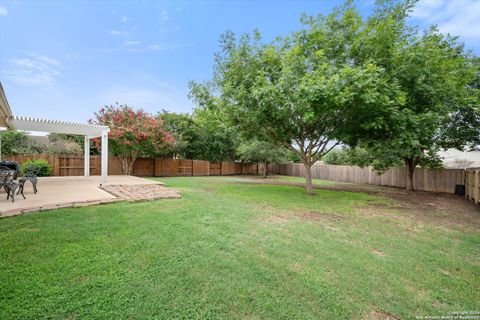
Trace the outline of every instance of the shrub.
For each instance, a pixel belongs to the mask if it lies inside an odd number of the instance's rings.
[[[22,166],[22,172],[24,172],[29,169],[33,167],[37,167],[40,169],[37,175],[38,176],[50,176],[52,172],[52,167],[49,163],[48,161],[42,159],[39,159],[35,160],[31,160],[23,163]]]
[[[3,132],[0,132],[1,146],[1,153],[9,155],[25,153],[31,153],[36,152],[34,147],[34,143],[25,132],[21,131],[7,131]]]

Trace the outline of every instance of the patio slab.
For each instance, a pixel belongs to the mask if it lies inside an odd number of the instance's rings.
[[[32,185],[27,181],[24,192],[26,200],[20,195],[16,196],[14,203],[6,199],[6,194],[4,190],[0,190],[0,217],[16,215],[23,213],[69,207],[73,207],[89,205],[109,203],[124,200],[149,200],[153,199],[152,193],[145,193],[145,190],[155,190],[158,199],[159,188],[162,188],[170,192],[173,191],[164,187],[162,183],[147,179],[131,176],[109,176],[107,182],[100,186],[100,176],[82,177],[84,176],[77,176],[73,177],[40,177],[38,183],[38,193],[34,195]],[[113,194],[101,189],[103,188],[109,191],[119,189],[123,191],[122,194]],[[139,190],[139,194],[128,194],[128,190],[134,191]],[[146,194],[145,199],[140,196]]]

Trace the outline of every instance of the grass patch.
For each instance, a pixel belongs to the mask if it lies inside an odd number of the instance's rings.
[[[305,178],[303,177],[287,176],[281,175],[277,175],[279,176],[270,177],[276,180],[290,182],[296,183],[300,183],[305,184]],[[324,186],[332,185],[345,184],[343,185],[350,184],[350,183],[337,182],[333,181],[317,179],[312,179],[312,183],[315,185],[326,185]]]
[[[434,222],[412,232],[416,221],[391,219],[387,216],[369,216],[362,213],[371,205],[388,210],[391,200],[366,194],[316,189],[315,196],[307,196],[303,188],[291,186],[239,183],[224,177],[161,178],[160,180],[182,192],[182,199],[137,203],[118,203],[109,205],[51,211],[0,220],[0,319],[69,318],[73,319],[128,318],[232,318],[263,319],[267,318],[334,319],[367,318],[374,312],[393,314],[404,319],[422,315],[445,315],[451,311],[480,309],[480,236],[478,232],[465,232],[436,226]]]

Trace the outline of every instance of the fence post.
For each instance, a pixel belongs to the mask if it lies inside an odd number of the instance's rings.
[[[479,203],[479,170],[475,170],[474,177],[474,192],[473,197],[474,195],[474,203],[477,204]]]
[[[474,177],[471,175],[473,174],[471,170],[469,173],[469,184],[468,184],[469,186],[468,199],[471,200],[473,195],[473,183]]]
[[[60,159],[58,155],[55,155],[54,162],[54,176],[59,176],[60,174]]]
[[[469,171],[465,170],[464,182],[465,188],[465,198],[468,199],[469,189]]]

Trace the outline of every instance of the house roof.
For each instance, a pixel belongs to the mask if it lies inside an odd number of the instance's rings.
[[[106,126],[83,123],[60,121],[18,116],[9,116],[6,120],[8,126],[14,130],[31,131],[71,134],[84,135],[91,138],[101,136],[103,131],[109,132],[109,128]]]
[[[6,126],[6,119],[12,116],[12,113],[2,85],[0,81],[0,126]]]

